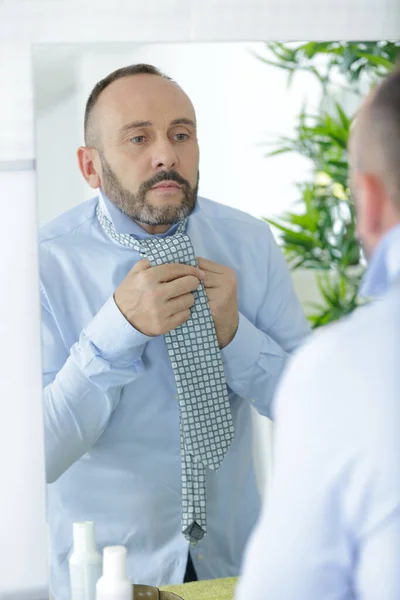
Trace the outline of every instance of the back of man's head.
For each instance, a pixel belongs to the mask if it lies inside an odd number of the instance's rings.
[[[370,94],[362,106],[356,119],[352,133],[350,146],[352,169],[351,179],[358,215],[358,233],[368,253],[373,252],[376,246],[388,230],[400,222],[400,69],[396,69],[377,87]]]

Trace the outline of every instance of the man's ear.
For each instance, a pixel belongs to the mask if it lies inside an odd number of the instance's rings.
[[[99,162],[97,159],[98,157],[96,149],[84,146],[78,147],[77,154],[78,162],[80,170],[86,182],[94,189],[99,188],[101,184],[101,180],[100,175],[96,166]]]
[[[360,174],[358,177],[357,187],[358,191],[358,211],[359,226],[366,235],[377,237],[381,236],[384,230],[385,208],[387,197],[386,189],[382,181],[378,176],[371,174]]]

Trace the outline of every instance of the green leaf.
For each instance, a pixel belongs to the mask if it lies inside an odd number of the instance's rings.
[[[281,217],[284,221],[296,226],[299,226],[300,228],[308,230],[313,233],[317,230],[318,223],[319,219],[319,213],[316,211],[310,211],[309,213],[303,214],[290,213],[286,213]]]
[[[302,232],[295,231],[284,225],[271,219],[264,219],[268,223],[279,230],[283,234],[282,237],[286,245],[291,244],[309,249],[315,247],[320,247],[321,245],[318,239],[312,236]]]
[[[345,129],[347,130],[349,129],[351,120],[348,118],[341,106],[337,103],[336,104],[336,108],[342,124]]]
[[[394,67],[393,63],[392,63],[388,60],[382,56],[377,56],[373,54],[361,52],[358,52],[358,56],[367,59],[369,63],[374,65],[376,66],[380,66],[387,70],[388,71],[392,71]]]
[[[290,147],[282,147],[267,153],[263,156],[268,157],[273,157],[282,154],[287,153],[292,151],[292,148]]]
[[[257,55],[256,55],[258,59],[259,60],[265,64],[268,65],[276,67],[278,67],[285,70],[291,71],[294,69],[293,68],[287,65],[278,63]]]
[[[287,80],[287,88],[291,88],[290,87],[292,84],[294,76],[297,70],[293,69],[289,72]]]
[[[348,171],[348,162],[343,161],[339,160],[329,159],[327,160],[327,164],[332,166],[338,169],[340,169],[347,173]]]

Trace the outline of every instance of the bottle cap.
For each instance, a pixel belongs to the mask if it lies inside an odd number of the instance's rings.
[[[83,522],[77,522],[73,523],[73,532],[74,548],[74,552],[80,553],[85,552],[96,552],[95,532],[94,525],[93,521],[87,521]]]
[[[122,546],[109,546],[104,548],[103,555],[103,576],[108,577],[115,579],[126,579],[126,567],[127,551],[126,547]]]

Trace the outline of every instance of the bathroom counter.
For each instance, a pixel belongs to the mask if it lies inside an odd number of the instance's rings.
[[[228,578],[226,579],[219,579],[202,581],[170,586],[165,586],[159,589],[172,592],[179,596],[184,600],[233,600],[234,596],[234,590],[237,582],[237,578]]]

